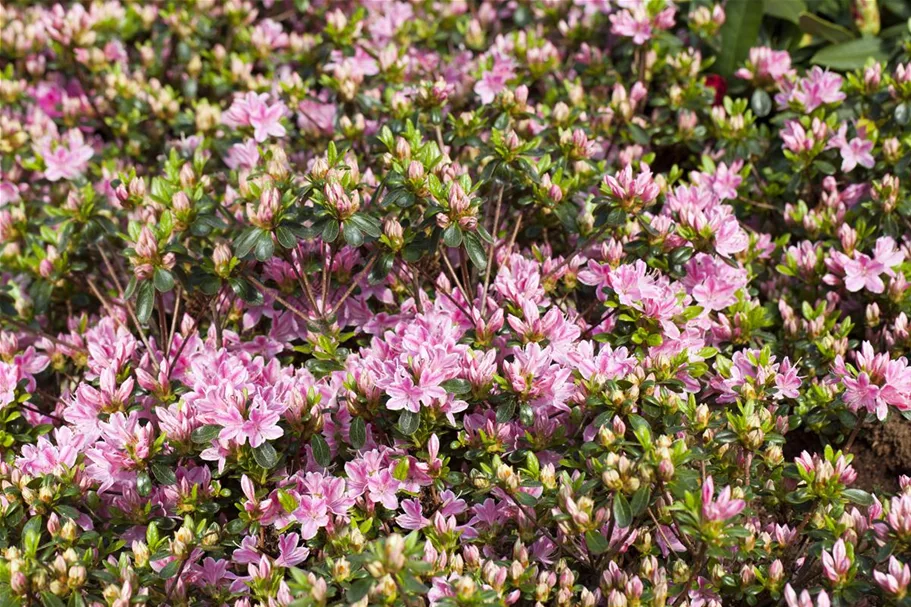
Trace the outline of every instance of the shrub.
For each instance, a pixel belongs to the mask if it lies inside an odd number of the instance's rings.
[[[911,605],[911,477],[873,483],[854,458],[873,430],[911,419],[911,369],[908,365],[911,255],[911,72],[907,6],[895,1],[857,0],[853,18],[834,0],[811,13],[801,1],[746,2],[594,1],[310,3],[195,0],[190,2],[6,6],[2,11],[0,267],[0,606],[261,605],[368,605],[747,606]]]

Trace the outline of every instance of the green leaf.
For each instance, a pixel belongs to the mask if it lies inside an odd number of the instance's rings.
[[[850,70],[863,68],[869,58],[881,62],[888,61],[888,56],[881,40],[874,38],[861,38],[839,44],[831,45],[817,52],[810,62],[838,70]]]
[[[193,443],[207,444],[216,439],[221,431],[221,426],[213,424],[208,424],[195,429],[191,434],[191,439]]]
[[[442,382],[441,386],[449,393],[457,395],[465,394],[471,392],[471,385],[469,381],[461,378],[455,378]]]
[[[176,475],[170,466],[164,464],[159,462],[152,464],[151,469],[154,476],[161,484],[171,486],[177,483]]]
[[[393,470],[393,476],[396,480],[403,481],[407,479],[410,468],[410,460],[406,457],[402,457],[404,458],[399,459],[395,466]]]
[[[591,553],[595,555],[599,555],[605,552],[609,549],[609,543],[605,537],[595,530],[586,531],[585,537],[586,545]]]
[[[265,442],[253,449],[253,454],[255,462],[261,467],[268,470],[272,468],[277,464],[279,457],[274,447],[269,442]]]
[[[750,48],[755,45],[758,38],[764,10],[764,0],[728,0],[725,6],[726,19],[721,29],[722,48],[717,57],[716,67],[722,76],[729,77],[747,56]]]
[[[398,426],[401,432],[406,435],[409,436],[415,433],[419,427],[420,423],[420,417],[419,413],[415,413],[407,410],[403,410],[400,415],[398,422]]]
[[[799,18],[799,24],[802,31],[835,44],[851,41],[855,38],[854,34],[846,28],[826,20],[810,12],[803,12]]]
[[[629,527],[632,523],[632,519],[633,517],[631,507],[626,497],[621,493],[617,492],[614,497],[613,506],[613,514],[617,526],[624,529]]]
[[[149,322],[154,305],[154,288],[151,281],[145,280],[139,286],[137,292],[137,300],[135,312],[138,320],[141,324],[145,324]]]
[[[352,420],[350,427],[349,435],[351,446],[359,450],[366,442],[366,426],[364,421],[361,417],[357,417]]]
[[[278,498],[279,502],[285,511],[288,513],[294,512],[299,506],[298,500],[292,495],[283,489],[278,489]]]
[[[328,467],[331,462],[331,452],[328,444],[324,437],[320,434],[315,434],[311,437],[310,444],[312,452],[317,463],[324,467]]]
[[[463,239],[469,257],[474,265],[480,270],[485,270],[487,263],[486,254],[478,236],[473,232],[464,232]]]
[[[157,268],[154,273],[153,278],[154,288],[160,292],[168,292],[173,289],[175,283],[174,278],[171,272],[162,268]]]
[[[765,0],[765,14],[774,17],[788,21],[795,24],[799,24],[800,15],[807,10],[807,6],[804,0]]]

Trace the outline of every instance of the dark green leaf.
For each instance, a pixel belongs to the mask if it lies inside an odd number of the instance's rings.
[[[146,497],[150,494],[152,486],[151,479],[148,473],[142,470],[137,476],[137,490],[138,494],[142,497]]]
[[[446,245],[453,248],[460,246],[462,242],[462,232],[458,225],[459,224],[451,224],[443,231],[443,240]]]
[[[508,400],[499,406],[496,411],[496,419],[498,423],[505,423],[511,420],[514,414],[515,414],[516,404],[514,400]]]
[[[297,238],[289,228],[282,226],[280,226],[275,230],[276,238],[281,246],[286,249],[293,249],[297,244]]]
[[[175,576],[180,568],[181,560],[175,559],[167,564],[159,573],[159,576],[163,579],[169,579]]]
[[[254,227],[250,227],[241,234],[233,243],[235,256],[239,258],[245,257],[253,248],[256,244],[262,232],[261,229]]]
[[[795,24],[799,24],[799,20],[801,13],[807,10],[807,6],[804,0],[765,0],[765,14],[774,17],[788,21]]]
[[[802,12],[799,18],[799,24],[802,31],[809,34],[816,36],[834,44],[838,44],[852,40],[856,37],[851,31],[846,28],[831,22],[810,12]]]
[[[220,426],[213,424],[208,424],[195,429],[191,434],[191,440],[195,443],[204,443],[206,444],[217,438],[221,430]]]
[[[622,493],[618,492],[614,495],[613,508],[613,513],[617,527],[623,529],[627,528],[631,525],[633,517],[631,507],[626,497]]]
[[[265,442],[253,449],[253,453],[254,459],[259,466],[267,470],[272,468],[277,464],[279,457],[274,447],[269,442]]]
[[[318,464],[324,467],[328,467],[331,462],[331,452],[328,444],[324,437],[320,434],[315,434],[311,437],[310,444],[314,458]]]
[[[351,446],[359,450],[366,442],[366,425],[363,419],[364,418],[356,417],[351,422],[349,434]]]
[[[639,516],[647,509],[651,495],[650,487],[647,485],[642,485],[633,496],[630,505],[632,516]]]
[[[595,555],[599,555],[605,552],[609,549],[609,543],[600,532],[594,530],[586,531],[585,538],[586,544],[590,552]]]
[[[353,247],[358,247],[362,245],[364,241],[363,233],[360,230],[353,222],[348,221],[343,224],[344,237],[347,244]]]
[[[154,288],[151,281],[146,280],[139,285],[137,295],[137,300],[135,312],[138,320],[141,324],[145,324],[149,322],[154,305]]]
[[[442,382],[441,386],[448,392],[457,395],[465,394],[471,392],[471,385],[469,381],[461,378],[456,378]]]
[[[751,108],[756,115],[761,118],[769,115],[772,109],[772,100],[768,93],[762,89],[756,89],[751,96]]]
[[[165,269],[161,268],[157,268],[154,272],[153,279],[155,289],[161,292],[168,292],[174,287],[175,283],[172,273]]]
[[[725,5],[725,22],[721,29],[722,48],[717,57],[716,67],[721,75],[727,77],[731,76],[736,68],[745,60],[751,47],[757,43],[764,10],[764,0],[729,0]]]
[[[176,475],[171,467],[165,464],[159,462],[159,463],[152,464],[151,468],[154,476],[158,482],[164,485],[175,485],[177,482]]]
[[[400,415],[398,422],[398,427],[403,434],[410,436],[416,432],[420,424],[420,417],[419,413],[415,413],[407,410],[403,410]]]
[[[478,236],[472,232],[465,232],[463,235],[463,240],[471,262],[480,270],[484,270],[486,268],[487,262],[486,254]]]
[[[373,586],[373,579],[368,577],[357,581],[350,585],[346,593],[346,599],[348,603],[357,603],[367,596]]]
[[[842,493],[846,499],[853,503],[864,506],[869,506],[874,503],[873,496],[869,493],[860,489],[845,489]]]
[[[257,260],[264,262],[270,260],[274,252],[274,245],[271,233],[263,230],[256,242],[254,253]]]
[[[869,58],[881,62],[888,60],[888,55],[885,51],[882,41],[875,38],[862,38],[823,48],[812,57],[812,63],[839,70],[850,70],[863,68]]]

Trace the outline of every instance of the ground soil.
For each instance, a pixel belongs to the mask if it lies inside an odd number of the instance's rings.
[[[858,473],[857,487],[867,490],[877,489],[887,492],[895,492],[898,488],[898,477],[903,474],[911,476],[911,422],[894,414],[886,424],[872,424],[869,429],[864,428],[859,435],[853,450],[855,457],[853,464]]]
[[[851,451],[854,455],[853,466],[857,472],[858,476],[854,486],[869,491],[875,489],[887,494],[895,493],[898,489],[898,477],[903,474],[911,476],[911,422],[894,413],[886,424],[871,423],[864,427],[856,439]],[[799,429],[788,433],[784,451],[787,458],[792,460],[805,450],[811,453],[821,453],[823,448],[817,435]]]

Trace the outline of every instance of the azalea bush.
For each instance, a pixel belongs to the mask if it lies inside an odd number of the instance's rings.
[[[804,3],[643,0],[476,2],[112,1],[58,5],[7,1],[0,13],[0,606],[516,606],[656,607],[911,605],[911,476],[871,487],[854,457],[874,429],[911,420],[911,31],[903,2],[828,0],[809,13]]]

